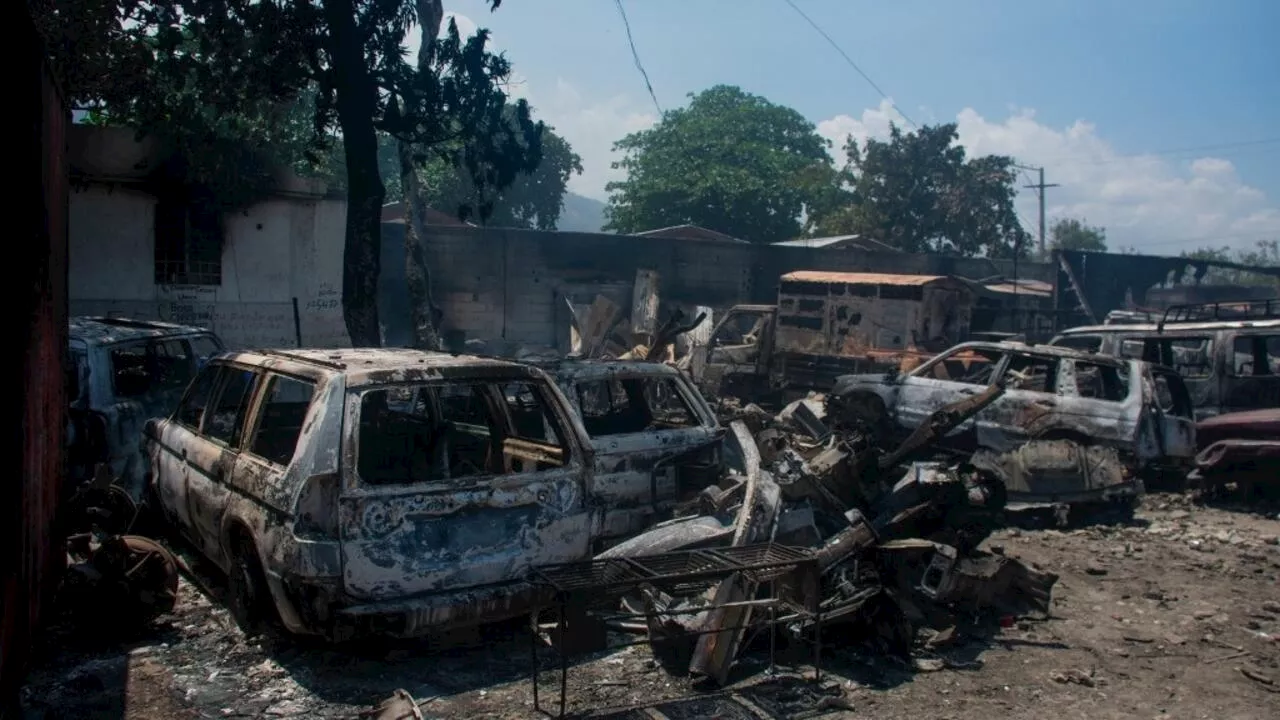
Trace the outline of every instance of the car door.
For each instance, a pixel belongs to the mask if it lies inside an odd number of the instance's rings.
[[[692,469],[709,462],[708,453],[721,436],[713,417],[702,411],[691,387],[674,375],[625,371],[571,382],[566,394],[578,409],[594,451],[594,471],[589,493],[591,501],[605,509],[599,535],[607,539],[632,533],[651,525],[653,518],[691,489],[696,492],[708,481]]]
[[[231,475],[236,465],[260,375],[255,369],[223,363],[220,367],[220,379],[204,416],[200,434],[192,440],[187,448],[186,461],[188,466],[187,509],[196,540],[207,556],[217,561],[222,561],[221,524],[231,495]]]
[[[585,496],[586,470],[583,449],[574,435],[563,396],[550,390],[544,381],[524,379],[504,381],[459,379],[428,384],[357,387],[347,392],[343,458],[351,459],[344,474],[340,516],[344,588],[353,598],[383,600],[415,594],[457,590],[524,579],[533,566],[588,558],[591,538],[591,515]],[[502,390],[513,382],[529,383],[528,393],[541,402],[550,437],[527,437],[535,431],[515,428]],[[392,400],[408,393],[419,399],[409,408]]]
[[[1197,450],[1195,410],[1191,396],[1182,378],[1177,372],[1165,367],[1154,366],[1149,368],[1152,393],[1151,401],[1161,444],[1160,449],[1163,455],[1185,462],[1193,458]]]
[[[260,506],[273,508],[278,512],[291,513],[292,490],[303,479],[291,467],[307,416],[316,393],[316,384],[313,380],[271,372],[266,374],[261,382],[260,399],[254,403],[251,418],[246,424],[245,439],[229,476],[230,490],[252,497]]]
[[[933,413],[944,406],[983,391],[1004,367],[1004,351],[988,348],[975,348],[971,346],[958,346],[937,356],[909,374],[900,377],[897,399],[890,413],[899,427],[906,431],[912,431]],[[947,436],[953,438],[959,435],[972,433],[982,413],[960,425]]]
[[[190,466],[187,459],[192,446],[200,440],[199,432],[205,413],[221,375],[220,365],[211,365],[202,369],[191,382],[176,409],[169,418],[155,426],[154,447],[151,453],[152,481],[163,512],[169,521],[194,543],[196,537],[188,505],[188,486],[190,479]]]
[[[719,391],[726,385],[766,376],[773,347],[775,312],[774,308],[732,308],[717,325],[707,346],[695,350],[701,356],[694,360],[694,377],[699,379],[700,386]]]
[[[1037,427],[1046,417],[1062,411],[1057,393],[1060,362],[1056,356],[1014,351],[1009,353],[999,369],[998,376],[1005,389],[1004,393],[975,417],[978,446],[1002,452],[1008,451],[1025,442],[1035,434]]]

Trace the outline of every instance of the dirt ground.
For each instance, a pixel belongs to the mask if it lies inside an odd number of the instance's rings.
[[[1179,495],[1150,495],[1132,524],[1063,531],[1001,530],[985,544],[1059,574],[1050,620],[1013,622],[992,632],[963,631],[936,651],[921,650],[912,668],[854,649],[848,638],[828,637],[823,656],[823,681],[816,687],[799,679],[813,676],[809,665],[768,667],[768,652],[753,651],[740,658],[729,689],[704,691],[658,668],[644,644],[570,661],[568,711],[626,718],[874,717],[880,720],[1035,718],[1143,719],[1148,718],[1274,719],[1280,716],[1280,525],[1276,510],[1198,506]],[[467,637],[334,648],[316,643],[244,637],[219,603],[184,580],[176,613],[128,642],[89,639],[64,627],[46,633],[22,700],[27,718],[216,718],[261,717],[353,718],[402,687],[419,700],[426,717],[537,718],[532,703],[528,636],[514,622]],[[555,710],[559,680],[551,651],[542,651],[542,708]]]

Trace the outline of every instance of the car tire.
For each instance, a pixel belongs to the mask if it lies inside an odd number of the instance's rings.
[[[233,617],[247,636],[277,629],[278,624],[276,613],[257,553],[250,540],[241,537],[234,541],[231,565],[227,580],[227,605]]]

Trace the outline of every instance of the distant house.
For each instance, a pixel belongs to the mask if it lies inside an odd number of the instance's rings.
[[[169,158],[153,136],[139,140],[131,128],[69,125],[66,145],[70,169],[68,291],[71,315],[115,315],[199,325],[216,330],[231,347],[295,346],[343,346],[349,343],[341,308],[346,200],[330,191],[323,182],[299,177],[283,168],[277,170],[274,188],[257,202],[236,211],[221,212],[191,201],[156,179],[158,170]]]
[[[748,242],[717,231],[691,224],[685,224],[633,233],[635,236],[680,239],[711,240],[715,241],[739,243]]]
[[[810,238],[801,238],[777,242],[772,244],[781,247],[799,247],[825,249],[847,249],[871,252],[902,252],[898,249],[876,240],[869,238],[864,238],[856,234]]]

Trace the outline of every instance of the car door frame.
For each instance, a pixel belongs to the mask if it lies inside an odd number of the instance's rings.
[[[548,380],[515,373],[498,376],[478,373],[402,383],[348,387],[343,402],[342,456],[344,465],[339,503],[343,586],[347,595],[362,601],[390,600],[412,595],[453,592],[523,579],[534,565],[581,560],[590,554],[594,510],[586,500],[589,455],[574,427],[563,398]],[[360,408],[365,393],[403,384],[436,388],[451,383],[483,383],[490,403],[505,402],[499,388],[520,380],[537,388],[547,410],[552,414],[567,455],[563,467],[507,474],[488,473],[468,477],[464,482],[364,483],[357,466]],[[439,540],[467,543],[444,546]]]
[[[1000,357],[995,360],[991,378],[995,379],[1002,375],[1009,361],[1010,352],[1007,348],[968,347],[961,345],[939,354],[908,375],[899,376],[897,392],[890,415],[900,429],[911,432],[927,419],[931,414],[946,405],[981,392],[989,385],[942,379],[924,375],[934,367],[945,364],[951,357],[967,352],[984,351],[1000,353]],[[954,441],[957,437],[973,434],[981,423],[990,423],[989,407],[954,428],[946,437]],[[920,400],[913,405],[911,401],[913,397]]]
[[[678,458],[703,449],[722,439],[724,432],[715,417],[695,395],[696,390],[683,376],[632,370],[621,370],[603,375],[566,378],[560,382],[561,389],[582,418],[583,407],[579,387],[583,383],[631,380],[671,382],[696,424],[688,427],[620,433],[595,437],[588,434],[594,457],[594,465],[588,492],[589,501],[601,508],[599,524],[594,534],[601,540],[611,540],[647,527],[646,518],[656,517],[669,502],[674,502],[680,489],[675,462]]]
[[[207,408],[215,397],[222,379],[222,363],[209,365],[198,370],[169,417],[157,425],[155,437],[150,439],[155,443],[151,458],[152,483],[163,512],[185,537],[198,547],[203,548],[203,544],[198,542],[195,529],[191,522],[190,510],[188,504],[190,467],[188,461],[189,445],[199,440]],[[211,385],[199,422],[194,428],[180,420],[180,414],[194,391],[197,383],[205,372],[212,376]]]
[[[251,373],[253,377],[243,409],[238,435],[233,444],[208,435],[209,412],[204,413],[199,434],[194,439],[185,457],[187,468],[187,510],[192,528],[204,554],[225,570],[229,563],[229,556],[223,542],[224,519],[233,494],[237,492],[233,478],[251,421],[255,418],[266,372],[264,368],[233,362],[218,363],[223,375],[211,397],[210,405],[216,408],[230,380],[229,371],[236,370]]]

